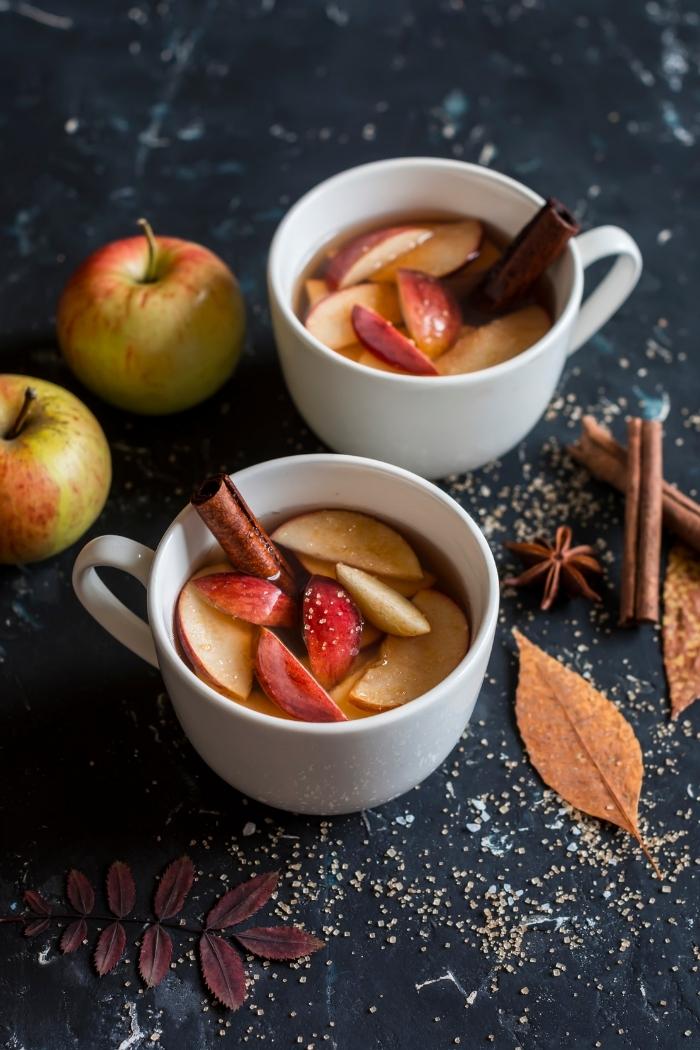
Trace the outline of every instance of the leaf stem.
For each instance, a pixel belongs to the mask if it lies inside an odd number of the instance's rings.
[[[146,267],[145,271],[141,279],[142,283],[153,283],[156,279],[156,270],[158,246],[153,230],[149,222],[144,218],[140,218],[136,221],[142,229],[147,240],[148,248],[148,253]]]
[[[4,435],[5,440],[12,440],[18,437],[24,427],[32,403],[37,397],[37,392],[33,387],[27,386],[24,392],[24,398],[16,417],[14,421]]]
[[[54,912],[44,917],[52,921],[75,921],[81,918],[87,921],[104,922],[109,923],[118,922],[142,926],[155,925],[160,925],[165,928],[185,933],[200,934],[204,932],[204,927],[195,927],[187,925],[182,925],[175,922],[161,921],[154,917],[143,918],[137,917],[128,917],[120,918],[115,915],[107,915],[95,913],[81,915],[80,913],[60,913]],[[0,917],[0,922],[26,922],[29,915],[25,915],[20,917]],[[41,918],[38,914],[35,918]]]

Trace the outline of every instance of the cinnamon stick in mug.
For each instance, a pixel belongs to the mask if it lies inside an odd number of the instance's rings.
[[[555,198],[549,198],[528,224],[522,228],[501,257],[487,272],[478,292],[479,298],[489,310],[498,311],[526,296],[546,270],[564,250],[569,240],[579,232],[580,226],[565,206]]]
[[[662,521],[662,427],[659,421],[629,419],[628,434],[625,523],[620,623],[626,625],[641,622],[659,622],[659,589]]]
[[[291,594],[295,592],[294,575],[279,550],[271,540],[228,475],[221,473],[208,478],[199,485],[192,496],[192,505],[217,540],[234,567],[241,572],[267,579],[274,579],[282,589]]]

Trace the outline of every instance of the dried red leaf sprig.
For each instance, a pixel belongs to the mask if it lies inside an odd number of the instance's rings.
[[[95,890],[89,879],[77,869],[72,869],[67,876],[66,895],[75,914],[54,911],[50,903],[36,890],[26,890],[23,897],[28,910],[20,916],[1,916],[0,921],[22,923],[24,937],[35,937],[46,931],[53,922],[64,923],[58,947],[65,954],[76,952],[87,940],[89,921],[104,924],[94,948],[93,962],[98,975],[103,976],[115,968],[126,950],[127,938],[125,923],[144,927],[138,958],[139,975],[149,988],[162,982],[169,969],[173,953],[173,942],[170,931],[199,934],[199,956],[203,979],[211,994],[226,1007],[235,1010],[244,1002],[247,994],[246,976],[243,961],[237,949],[219,934],[246,921],[268,902],[278,883],[278,872],[272,872],[254,876],[221,896],[210,909],[203,924],[194,926],[172,921],[182,911],[194,881],[194,865],[188,856],[170,862],[157,884],[153,906],[154,917],[142,918],[131,915],[136,901],[136,886],[129,866],[122,861],[114,861],[107,872],[106,893],[110,915],[95,914]],[[245,951],[268,960],[289,961],[305,957],[324,947],[325,943],[297,926],[272,926],[233,931],[233,937]]]
[[[592,601],[601,601],[600,596],[590,586],[585,576],[590,573],[602,574],[602,569],[596,558],[592,547],[583,545],[572,547],[572,529],[568,526],[559,526],[556,531],[554,546],[543,540],[518,543],[506,541],[505,546],[517,555],[529,567],[517,577],[509,577],[503,580],[504,585],[516,587],[542,583],[544,587],[540,608],[544,610],[549,609],[555,600],[562,584],[570,594],[582,596]]]

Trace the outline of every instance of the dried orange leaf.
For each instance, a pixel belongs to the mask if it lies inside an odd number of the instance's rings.
[[[675,719],[686,708],[700,697],[700,558],[685,547],[678,545],[670,550],[664,585],[663,638],[664,663],[670,691],[671,707],[671,717]]]
[[[571,805],[594,817],[611,822],[626,831],[636,839],[659,879],[662,875],[641,836],[638,826],[638,806],[643,774],[642,750],[632,728],[613,703],[579,675],[564,666],[515,630],[514,634],[520,651],[520,666],[516,702],[516,717],[530,760],[546,784]]]

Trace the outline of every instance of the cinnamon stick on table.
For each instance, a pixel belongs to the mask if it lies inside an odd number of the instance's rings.
[[[594,477],[611,485],[620,491],[625,493],[627,473],[627,451],[615,439],[605,427],[596,421],[594,417],[587,415],[582,419],[582,432],[578,442],[567,449],[574,460],[587,468]],[[688,546],[700,553],[700,504],[664,480],[662,488],[663,522],[666,527]]]
[[[659,421],[630,419],[627,426],[628,434],[625,524],[620,622],[624,625],[645,621],[657,623],[659,616],[659,588],[662,518],[662,427]]]
[[[234,567],[241,572],[267,579],[272,579],[287,593],[293,594],[295,590],[294,577],[292,570],[253,513],[228,475],[221,473],[206,479],[194,492],[191,502],[197,512],[217,540]]]
[[[555,198],[549,198],[528,224],[522,228],[497,262],[487,271],[478,292],[479,298],[488,309],[498,311],[526,295],[551,264],[563,251],[570,238],[579,232],[580,226],[565,206]]]

